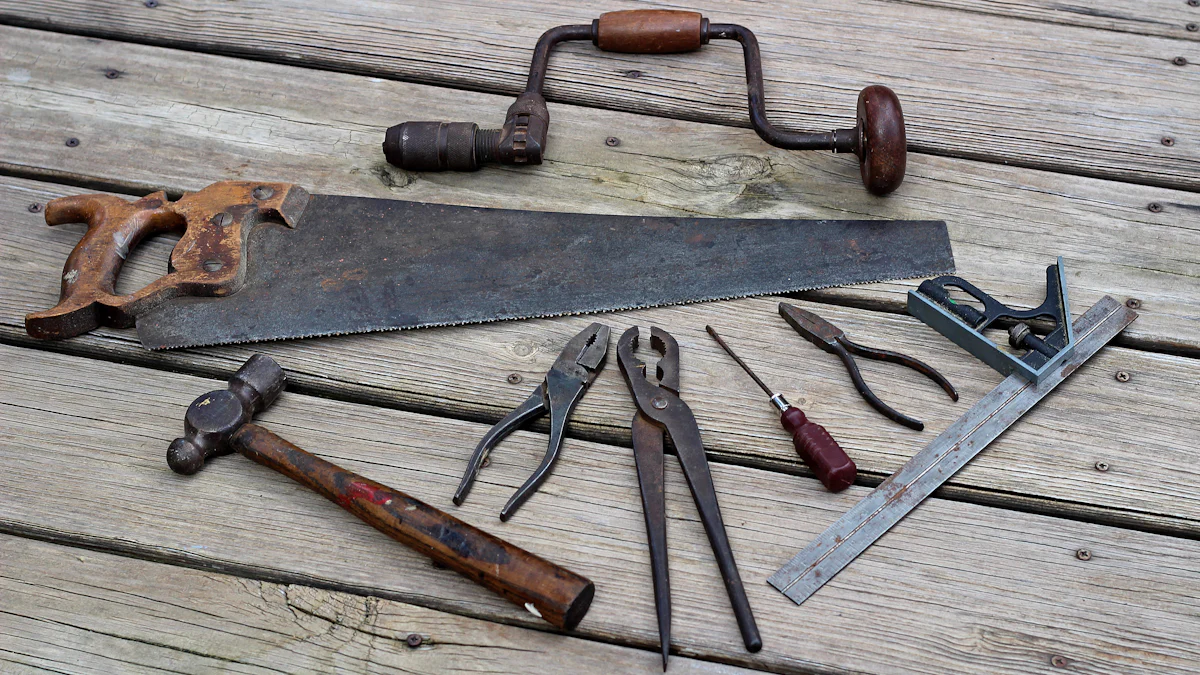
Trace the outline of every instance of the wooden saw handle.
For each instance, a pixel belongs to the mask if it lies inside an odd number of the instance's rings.
[[[310,198],[302,188],[289,184],[228,181],[214,184],[172,203],[162,191],[133,201],[106,194],[71,196],[49,201],[44,212],[47,224],[87,223],[88,229],[64,263],[59,302],[54,308],[26,315],[26,329],[30,336],[41,339],[60,339],[76,336],[102,325],[122,328],[133,326],[137,316],[178,295],[217,296],[237,292],[245,279],[245,249],[249,232],[255,224],[271,216],[294,228]],[[133,294],[116,295],[115,283],[127,255],[147,236],[173,231],[184,233],[171,255],[171,271]]]
[[[594,595],[594,585],[588,579],[494,536],[401,492],[339,467],[307,452],[260,426],[249,423],[240,427],[231,438],[232,446],[243,455],[283,474],[321,494],[388,536],[450,568],[559,628],[572,630],[584,617]]]

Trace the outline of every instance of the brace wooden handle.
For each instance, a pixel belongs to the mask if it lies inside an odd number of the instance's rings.
[[[708,22],[697,12],[674,10],[626,10],[604,13],[596,22],[594,30],[596,46],[605,51],[644,54],[689,52],[697,50],[706,42],[704,25]]]
[[[283,474],[323,495],[390,537],[471,579],[557,627],[571,630],[583,619],[594,595],[594,585],[587,579],[483,531],[403,493],[336,466],[305,451],[260,426],[250,423],[238,428],[231,440],[232,446],[246,457]]]
[[[781,413],[781,424],[793,437],[793,443],[802,460],[810,467],[823,485],[832,492],[838,492],[853,484],[857,474],[856,466],[832,436],[821,426],[808,420],[803,411],[795,407],[789,407]]]

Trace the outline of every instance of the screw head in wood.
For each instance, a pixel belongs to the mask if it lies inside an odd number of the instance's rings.
[[[1115,375],[1115,379],[1119,382],[1125,383],[1130,381],[1131,377],[1127,371],[1117,371]]]
[[[1155,213],[1159,213],[1163,211],[1163,207],[1161,203],[1155,202],[1151,202],[1147,207],[1150,212]]]
[[[518,384],[522,382],[524,377],[517,373],[513,373],[508,375],[506,379],[508,383],[513,384]]]
[[[406,637],[405,641],[406,645],[410,648],[416,648],[420,646],[423,642],[423,637],[419,634],[415,633],[411,633]]]
[[[1103,472],[1107,472],[1110,468],[1110,466],[1107,462],[1099,461],[1094,464],[1096,470]]]
[[[38,213],[42,211],[44,207],[41,203],[35,203],[37,202],[29,204],[27,208],[28,211],[32,213]]]
[[[1125,304],[1128,308],[1133,309],[1139,309],[1142,304],[1141,300],[1136,298],[1128,298]]]
[[[146,7],[152,9],[158,7],[159,3],[158,0],[145,0],[143,4]]]
[[[1188,61],[1185,57],[1181,56],[1176,56],[1172,61],[1173,64],[1177,66],[1184,66],[1188,65]]]
[[[1190,6],[1195,7],[1200,7],[1200,0],[1187,0],[1187,4]]]
[[[72,137],[65,140],[65,145],[72,148],[77,147],[80,143],[79,138]]]
[[[1076,551],[1076,558],[1082,561],[1087,561],[1092,558],[1092,554],[1090,550],[1081,548]]]
[[[1050,661],[1051,665],[1058,668],[1064,668],[1069,664],[1069,660],[1064,657],[1060,655],[1053,655]]]
[[[1191,32],[1195,32],[1200,30],[1200,24],[1194,23],[1188,23],[1185,27],[1187,31]]]
[[[106,69],[104,74],[107,79],[119,79],[121,72],[115,69]]]
[[[1161,144],[1167,147],[1171,147],[1175,144],[1175,140],[1173,137],[1165,136],[1160,139]]]
[[[620,145],[620,140],[616,137],[611,136],[607,137],[605,142],[607,146],[612,147],[616,147]]]

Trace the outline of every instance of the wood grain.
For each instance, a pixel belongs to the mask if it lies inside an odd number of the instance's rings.
[[[862,673],[1053,673],[1049,660],[1058,654],[1094,674],[1189,673],[1200,655],[1194,639],[1200,624],[1191,599],[1200,593],[1199,542],[936,499],[926,502],[800,609],[761,581],[865,492],[860,487],[832,496],[809,479],[716,463],[712,471],[733,548],[763,635],[764,650],[755,656],[744,653],[709,549],[678,466],[668,461],[667,490],[676,645],[682,654],[784,672]],[[354,591],[487,619],[530,625],[538,620],[390,541],[318,495],[237,456],[219,458],[194,477],[177,476],[167,469],[162,456],[192,397],[220,385],[211,380],[2,345],[0,356],[9,365],[0,395],[0,529],[269,581]],[[586,575],[597,583],[597,599],[578,631],[586,637],[645,647],[656,644],[648,563],[632,458],[625,448],[569,440],[555,475],[510,523],[500,524],[494,514],[544,450],[546,436],[521,431],[507,441],[456,515]],[[467,449],[484,429],[475,424],[286,393],[261,422],[304,448],[431,503],[447,506]],[[1075,557],[1079,547],[1092,551],[1088,562]]]
[[[898,0],[903,3],[960,10],[979,14],[1018,18],[1047,23],[1094,28],[1105,30],[1189,40],[1200,40],[1200,32],[1187,29],[1189,23],[1200,22],[1200,10],[1180,0],[1105,0],[1099,3],[1065,2],[1058,0]]]
[[[856,91],[872,83],[894,88],[904,105],[909,142],[915,150],[1200,191],[1200,120],[1188,113],[1200,99],[1197,42],[992,16],[981,22],[976,14],[928,6],[885,2],[858,2],[851,11],[838,0],[791,0],[764,5],[726,2],[707,5],[706,14],[715,21],[746,24],[760,35],[769,114],[783,128],[821,130],[851,126]],[[252,0],[232,4],[218,0],[190,0],[160,4],[152,9],[128,0],[2,0],[0,20],[28,25],[453,87],[514,94],[523,87],[536,37],[556,24],[588,22],[606,10],[663,6],[660,2],[613,1],[567,3],[550,8],[513,2],[447,2],[432,11],[424,5],[368,0],[349,6],[312,0]],[[742,60],[736,44],[713,44],[696,54],[653,56],[597,54],[591,45],[569,45],[558,51],[548,70],[547,91],[550,100],[747,127],[746,90]],[[508,101],[466,121],[500,121]],[[390,106],[387,126],[412,118],[399,106]],[[561,157],[562,144],[550,140],[549,157]],[[1171,148],[1159,143],[1165,135],[1177,139]],[[1172,65],[1175,57],[1184,57],[1191,65]],[[92,68],[119,67],[98,62]],[[332,107],[340,112],[361,106]]]
[[[168,368],[228,376],[255,350],[277,356],[306,390],[388,406],[493,422],[524,399],[540,381],[566,342],[596,318],[618,331],[631,324],[663,326],[677,337],[683,347],[684,397],[698,414],[708,450],[720,459],[793,471],[802,470],[789,439],[763,395],[702,330],[706,323],[716,326],[757,371],[838,438],[865,474],[889,475],[1001,380],[1000,376],[909,316],[801,303],[844,328],[854,340],[919,356],[946,374],[962,391],[962,402],[953,405],[936,386],[905,368],[863,361],[866,379],[884,400],[925,420],[926,433],[908,431],[878,415],[856,393],[840,361],[805,342],[778,317],[775,299],[755,299],[585,317],[578,317],[150,354],[139,347],[131,331],[108,330],[62,343],[36,345]],[[1200,460],[1193,451],[1200,401],[1190,393],[1200,376],[1200,361],[1113,347],[1104,352],[953,480],[950,485],[990,492],[968,497],[1041,510],[1194,535],[1200,526],[1200,504],[1188,496],[1200,489]],[[61,264],[78,238],[81,227],[47,228],[25,206],[56,191],[77,192],[50,184],[0,179],[0,280],[7,292],[0,296],[0,324],[9,340],[26,340],[20,319],[30,309],[50,306],[55,301]],[[626,443],[634,407],[610,352],[610,362],[576,412],[569,431],[577,436]],[[125,283],[130,291],[164,270],[169,244],[160,240],[132,259]],[[1133,374],[1126,384],[1113,378],[1118,370]],[[1093,468],[1099,460],[1113,467],[1104,474]],[[518,385],[506,381],[513,372],[524,378]]]
[[[535,169],[493,168],[470,174],[409,174],[386,166],[379,148],[383,128],[397,117],[483,116],[508,104],[502,97],[266,64],[248,68],[242,60],[0,27],[5,78],[0,78],[0,131],[8,135],[0,150],[0,167],[74,184],[119,185],[138,192],[196,190],[222,178],[296,182],[313,191],[511,208],[648,215],[704,215],[733,217],[946,219],[960,274],[1003,300],[1032,307],[1044,296],[1044,269],[1059,254],[1067,259],[1073,301],[1082,309],[1107,294],[1141,299],[1142,315],[1122,343],[1200,355],[1200,298],[1193,292],[1200,280],[1200,232],[1193,221],[1200,202],[1195,194],[945,158],[913,156],[904,188],[887,199],[873,198],[862,189],[856,165],[843,157],[769,149],[751,131],[569,106],[553,106],[556,158]],[[910,281],[830,290],[811,296],[902,312]],[[119,79],[106,79],[104,67],[121,71]],[[81,139],[78,148],[63,145],[67,136]],[[616,148],[603,143],[607,136],[620,136]],[[1150,202],[1163,206],[1159,214],[1147,210]]]
[[[300,585],[272,583],[155,563],[0,534],[0,670],[9,673],[53,671],[57,673],[138,672],[314,673],[329,672],[434,674],[486,670],[492,672],[564,672],[593,675],[655,671],[660,660],[656,653],[479,620],[370,596],[363,597]],[[670,672],[724,674],[752,672],[734,667],[675,656]],[[424,640],[414,649],[404,643],[412,633]]]

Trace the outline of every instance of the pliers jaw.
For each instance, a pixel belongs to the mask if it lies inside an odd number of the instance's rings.
[[[610,329],[605,325],[593,322],[589,327],[577,335],[568,342],[551,368],[551,372],[557,372],[580,381],[584,387],[590,385],[604,366],[607,358]]]
[[[812,343],[828,353],[837,353],[838,340],[845,337],[844,331],[813,313],[785,303],[779,303],[779,313],[795,330]]]
[[[566,423],[572,411],[605,364],[610,333],[609,327],[599,323],[593,323],[569,341],[543,380],[526,400],[493,426],[483,437],[473,452],[461,482],[453,497],[453,501],[457,506],[463,503],[481,467],[493,448],[506,437],[526,423],[548,413],[550,417],[550,436],[546,454],[536,470],[514,494],[500,513],[500,519],[506,522],[548,477],[558,457],[563,441]]]
[[[640,412],[661,425],[665,425],[664,414],[672,402],[677,402],[676,407],[687,407],[678,397],[679,385],[679,349],[677,341],[667,332],[657,327],[651,327],[651,348],[661,355],[656,367],[657,385],[647,378],[647,365],[634,354],[639,342],[639,328],[635,326],[630,328],[619,338],[617,346],[618,363]]]

